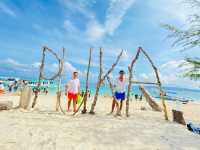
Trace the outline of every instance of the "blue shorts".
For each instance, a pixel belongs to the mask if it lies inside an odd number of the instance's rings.
[[[119,92],[115,92],[115,97],[117,101],[124,101],[125,99],[125,92],[121,93]]]

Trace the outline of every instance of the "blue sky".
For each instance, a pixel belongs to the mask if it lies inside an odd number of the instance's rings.
[[[187,16],[194,11],[182,4],[180,0],[124,0],[28,0],[0,0],[0,75],[7,76],[19,76],[23,78],[36,78],[38,73],[37,71],[41,57],[41,48],[45,45],[53,49],[59,54],[63,46],[67,49],[65,68],[65,75],[67,80],[74,69],[80,71],[80,78],[84,80],[85,72],[87,67],[88,51],[90,47],[94,47],[93,55],[92,72],[91,81],[96,81],[98,73],[98,53],[99,47],[104,47],[104,70],[108,69],[122,48],[125,50],[123,57],[113,74],[115,76],[119,69],[127,70],[128,65],[135,54],[138,46],[142,46],[149,54],[159,68],[162,80],[165,85],[186,87],[198,87],[199,82],[195,82],[179,77],[184,68],[178,67],[186,56],[197,56],[200,54],[198,49],[180,52],[178,48],[171,47],[171,41],[166,39],[168,32],[161,28],[161,23],[166,23],[182,26],[186,25]],[[135,76],[138,80],[153,81],[155,80],[151,69],[145,59],[141,57],[135,68]],[[57,65],[55,60],[49,55],[47,61],[46,71],[49,75],[56,70]]]

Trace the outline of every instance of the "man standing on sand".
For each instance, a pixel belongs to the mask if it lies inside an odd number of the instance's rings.
[[[111,115],[113,112],[116,104],[117,110],[116,116],[117,114],[117,116],[121,116],[121,112],[123,104],[123,102],[125,99],[126,84],[125,73],[122,69],[119,73],[119,75],[115,82],[114,83],[115,94],[114,97],[115,95],[115,100],[113,100],[112,105],[112,109],[110,113]]]
[[[68,83],[66,86],[66,90],[65,94],[68,98],[68,106],[67,110],[69,113],[70,109],[71,102],[73,99],[73,111],[76,112],[76,104],[77,98],[80,93],[80,82],[78,78],[78,72],[73,72],[73,74],[72,78]]]

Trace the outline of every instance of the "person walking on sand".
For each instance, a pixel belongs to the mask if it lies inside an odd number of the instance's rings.
[[[80,82],[78,78],[78,72],[73,72],[72,78],[68,83],[66,86],[66,93],[65,93],[68,99],[68,106],[67,110],[69,113],[70,109],[71,102],[73,99],[73,111],[76,112],[76,104],[77,98],[80,93]]]
[[[125,73],[122,69],[119,73],[119,76],[114,83],[115,94],[114,97],[115,95],[115,100],[113,100],[112,107],[112,109],[110,113],[111,114],[113,113],[115,106],[117,107],[117,111],[116,115],[119,116],[121,116],[121,111],[123,106],[123,102],[125,99],[126,84]]]

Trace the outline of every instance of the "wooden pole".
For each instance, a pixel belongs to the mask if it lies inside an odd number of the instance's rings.
[[[65,113],[66,112],[62,109],[61,102],[61,88],[62,80],[62,76],[64,73],[64,62],[65,50],[63,47],[63,52],[62,50],[63,54],[62,59],[60,63],[58,64],[62,65],[59,67],[62,68],[62,71],[59,75],[59,80],[57,94],[56,110],[57,112],[59,109],[59,107],[61,111],[64,115]]]
[[[113,101],[112,101],[112,108],[111,108],[111,112],[110,113],[113,113],[116,104],[116,98],[115,98],[115,90],[114,90],[114,87],[111,81],[111,79],[110,76],[107,76],[107,80],[109,84],[109,86],[111,90],[111,93],[112,93],[112,98],[113,98]],[[117,114],[119,110],[119,108],[117,108]],[[118,107],[119,107],[119,106]]]
[[[39,92],[40,92],[40,88],[42,77],[42,72],[44,68],[45,56],[46,47],[43,47],[43,48],[42,52],[43,50],[42,55],[42,59],[39,71],[40,71],[39,76],[39,80],[34,93],[35,93],[34,100],[33,98],[32,108],[34,108],[36,104]]]
[[[128,65],[128,71],[129,75],[128,82],[128,90],[127,94],[126,107],[126,116],[129,117],[129,102],[132,88],[132,84],[133,72],[133,67],[135,63],[139,57],[140,51],[140,49],[138,49],[137,52],[136,56],[135,56],[130,65],[129,67]]]
[[[92,50],[94,49],[90,48],[89,53],[89,58],[87,71],[86,78],[85,90],[83,99],[81,103],[76,111],[73,115],[75,115],[80,109],[83,104],[84,104],[84,107],[82,111],[82,114],[85,114],[87,111],[87,99],[88,95],[89,83],[89,76],[91,64],[92,52]]]
[[[100,51],[99,56],[99,65],[100,63],[99,72],[98,81],[96,85],[96,90],[93,102],[91,106],[91,109],[89,113],[92,114],[94,114],[94,111],[98,97],[101,84],[102,80],[101,81],[103,72],[102,63],[102,59],[103,51],[101,47],[100,50],[99,53]]]
[[[109,84],[110,89],[111,89],[113,99],[115,100],[114,88],[112,83],[111,80],[110,76],[108,74],[107,79],[107,80]]]

